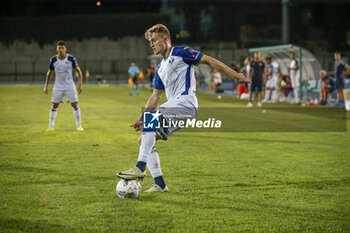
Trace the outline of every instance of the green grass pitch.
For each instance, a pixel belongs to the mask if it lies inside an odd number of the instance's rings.
[[[1,174],[0,185],[0,232],[350,232],[350,140],[349,127],[346,133],[304,132],[297,133],[276,132],[272,133],[186,132],[179,131],[166,142],[158,142],[157,146],[165,179],[170,189],[170,193],[154,194],[141,193],[140,199],[121,200],[116,196],[115,187],[119,180],[114,176],[117,171],[127,169],[135,164],[138,154],[137,139],[141,133],[133,132],[129,125],[136,120],[150,93],[144,89],[139,96],[129,96],[127,87],[85,86],[83,93],[79,96],[84,132],[77,132],[71,106],[65,102],[59,108],[54,132],[47,132],[52,86],[48,97],[43,94],[43,87],[33,86],[0,87],[0,157]],[[201,107],[244,107],[247,102],[224,96],[220,101],[214,95],[199,94],[198,99]],[[149,174],[142,183],[143,191],[152,185],[153,180]]]

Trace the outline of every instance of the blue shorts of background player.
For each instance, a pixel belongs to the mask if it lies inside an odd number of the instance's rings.
[[[250,90],[251,92],[255,92],[255,91],[257,88],[259,93],[260,92],[262,91],[262,87],[263,83],[262,80],[256,79],[252,79],[252,82]]]
[[[335,84],[335,88],[338,89],[344,89],[345,85],[344,82],[344,78],[336,78]]]

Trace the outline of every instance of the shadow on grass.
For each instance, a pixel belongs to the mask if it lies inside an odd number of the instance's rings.
[[[113,176],[99,176],[87,174],[79,174],[69,173],[58,170],[45,168],[14,165],[13,164],[9,165],[3,164],[5,165],[0,165],[0,169],[3,171],[7,171],[19,173],[28,173],[28,176],[22,176],[21,180],[8,182],[3,182],[4,184],[9,185],[19,185],[38,184],[69,183],[75,183],[84,180],[84,182],[94,181],[98,180],[99,181],[112,181],[116,178]],[[33,175],[38,172],[41,175],[47,175],[48,179],[44,180],[41,178],[35,179],[29,177],[29,175]],[[56,177],[48,178],[48,175],[56,175]]]
[[[344,186],[349,186],[350,184],[350,178],[345,177],[345,178],[336,179],[320,180],[312,180],[296,181],[274,182],[262,184],[252,183],[237,183],[230,185],[229,184],[214,186],[216,185],[211,185],[210,187],[206,187],[207,190],[213,189],[214,190],[218,190],[225,188],[240,187],[245,188],[243,187],[252,188],[264,188],[268,189],[283,188],[292,187],[292,186],[300,188],[315,189],[321,189],[330,186],[332,187],[337,186],[337,187]]]
[[[250,143],[252,142],[271,143],[281,143],[300,144],[298,143],[307,144],[318,144],[320,143],[316,141],[314,142],[296,141],[294,140],[275,140],[259,138],[242,138],[229,136],[233,134],[231,133],[224,133],[228,136],[216,135],[209,136],[211,135],[206,135],[196,134],[196,135],[188,133],[181,133],[181,137],[201,138],[218,139],[226,139],[240,141],[246,141]],[[323,145],[339,145],[337,144],[331,144],[323,143]]]
[[[207,189],[196,192],[188,192],[181,190],[170,193],[163,197],[154,199],[162,203],[163,208],[171,209],[172,206],[182,209],[203,210],[213,211],[218,210],[227,210],[244,213],[249,212],[261,213],[267,217],[270,215],[280,218],[289,217],[311,221],[322,222],[337,221],[341,226],[349,225],[347,221],[350,213],[346,210],[346,206],[342,207],[332,205],[338,200],[332,199],[328,201],[329,205],[324,203],[324,198],[320,198],[319,202],[311,202],[306,205],[300,205],[300,201],[293,191],[289,192],[284,192],[283,197],[284,202],[280,199],[274,199],[273,196],[261,199],[262,195],[255,196],[252,190],[252,195],[246,194],[247,197],[237,196],[234,195],[235,191],[221,191],[217,189],[219,187],[213,187],[213,192]],[[310,185],[317,189],[317,185],[325,185],[338,186],[341,181],[343,186],[348,186],[350,179],[343,179],[339,180],[311,181],[291,182],[284,184],[288,186],[296,185],[304,188]],[[305,193],[301,201],[306,201],[312,198],[319,198],[321,194],[312,192]],[[250,187],[268,187],[272,185],[281,185],[279,184],[266,184],[262,185],[252,184],[237,184],[233,187],[239,186]],[[279,186],[285,189],[286,186]]]
[[[0,165],[0,169],[3,170],[13,171],[26,172],[40,173],[51,174],[58,174],[59,172],[58,170],[43,168],[33,167],[25,166],[21,166],[10,164],[12,165],[2,164],[4,165]]]
[[[46,221],[34,220],[29,220],[21,218],[13,218],[1,216],[0,219],[0,231],[3,232],[13,231],[24,232],[82,232],[82,231],[83,230],[78,228],[65,225],[63,225],[55,223],[50,223]],[[93,231],[85,228],[83,231],[84,232],[95,232]]]

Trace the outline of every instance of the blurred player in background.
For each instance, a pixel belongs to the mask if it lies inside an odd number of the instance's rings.
[[[266,83],[264,91],[265,92],[263,102],[264,103],[270,100],[271,94],[272,78],[272,58],[268,56],[265,58],[266,70]]]
[[[141,83],[141,87],[144,87],[144,81],[145,75],[142,68],[140,66],[139,70],[138,79],[138,83]]]
[[[176,120],[182,120],[193,119],[197,116],[198,104],[196,96],[196,82],[194,72],[194,67],[202,62],[221,72],[225,73],[236,80],[242,82],[250,82],[242,74],[238,73],[231,69],[223,63],[209,56],[207,56],[187,46],[178,46],[172,47],[171,42],[170,33],[167,27],[161,24],[157,24],[147,30],[144,37],[150,42],[150,46],[155,54],[159,54],[164,58],[156,69],[154,90],[145,107],[145,111],[155,111],[162,95],[164,92],[168,101],[161,105],[152,117],[159,117],[160,114],[167,121],[171,120],[171,116],[177,116]],[[163,178],[158,154],[155,148],[156,139],[166,140],[181,127],[167,127],[161,126],[160,128],[143,130],[142,134],[139,140],[140,148],[137,165],[130,169],[117,173],[117,176],[124,179],[135,179],[145,177],[145,170],[147,166],[155,182],[154,186],[145,192],[166,192],[168,189]],[[135,131],[141,131],[143,127],[143,112],[132,126]],[[182,118],[178,115],[186,117]]]
[[[48,92],[48,85],[55,71],[55,81],[52,96],[52,105],[50,113],[49,127],[47,131],[54,131],[54,125],[57,114],[58,105],[63,102],[65,95],[67,102],[71,103],[76,121],[77,131],[84,131],[81,125],[81,114],[80,109],[78,105],[78,97],[76,87],[73,78],[73,70],[76,70],[78,74],[78,89],[79,95],[82,91],[82,73],[75,58],[71,55],[67,53],[67,45],[65,41],[58,41],[57,46],[57,50],[58,54],[52,57],[49,64],[49,69],[46,76],[46,80],[44,90],[44,92],[47,96]]]
[[[334,71],[335,81],[335,86],[337,90],[338,96],[338,101],[339,99],[338,106],[340,107],[344,107],[344,97],[343,90],[345,86],[344,81],[346,73],[350,70],[350,67],[341,60],[341,56],[340,52],[336,52],[334,53],[335,65]]]
[[[238,97],[239,98],[248,98],[248,84],[246,83],[241,83],[237,85]],[[250,64],[252,60],[252,59],[249,55],[244,61],[243,67],[240,71],[247,77],[250,70]]]
[[[210,91],[218,93],[219,92],[221,92],[222,78],[221,74],[217,69],[213,69],[212,73],[211,74],[211,78],[212,82],[210,82],[209,87]]]
[[[265,64],[264,62],[260,60],[260,52],[255,52],[254,55],[254,59],[250,64],[250,69],[248,75],[248,79],[250,79],[252,83],[251,86],[249,96],[249,101],[247,107],[251,107],[253,106],[252,102],[254,93],[256,93],[255,92],[257,88],[258,94],[258,101],[257,106],[260,107],[262,106],[263,88],[263,82],[265,82],[265,80],[267,73],[266,69]]]
[[[328,94],[331,94],[335,89],[335,83],[332,77],[326,74],[328,73],[324,70],[321,70],[320,72],[321,86],[320,95],[321,93],[321,98],[320,105],[327,105]]]
[[[136,94],[139,95],[138,79],[139,71],[139,67],[137,66],[135,61],[132,61],[130,66],[128,70],[130,87],[130,95],[133,95],[134,89],[135,86],[136,88]]]
[[[265,59],[266,65],[267,77],[266,86],[265,97],[263,101],[264,102],[270,101],[274,103],[277,101],[278,92],[277,89],[278,79],[280,71],[279,70],[279,66],[277,62],[273,60],[270,56],[267,56]]]
[[[272,63],[271,63],[273,68],[272,73],[273,78],[274,80],[272,90],[272,102],[277,102],[278,96],[278,85],[281,74],[280,70],[280,66],[279,66],[278,62],[272,59]]]
[[[291,55],[291,62],[289,68],[289,72],[291,83],[293,89],[294,97],[294,103],[298,103],[300,102],[299,97],[299,86],[300,88],[299,74],[298,69],[299,71],[299,63],[297,59],[296,58],[296,53],[293,52]]]
[[[148,74],[149,86],[149,90],[151,90],[152,92],[153,88],[153,83],[155,75],[155,72],[157,65],[156,63],[151,63],[149,68],[148,69]]]

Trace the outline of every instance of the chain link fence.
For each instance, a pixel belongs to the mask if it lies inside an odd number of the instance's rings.
[[[83,80],[86,82],[97,82],[97,79],[101,79],[110,82],[127,82],[128,78],[128,69],[130,65],[131,59],[107,60],[88,60],[78,59],[78,62],[83,74]],[[14,62],[0,62],[0,83],[38,83],[45,82],[46,74],[48,70],[49,61],[36,61],[32,62],[26,61],[16,61]],[[134,59],[139,67],[142,68],[146,75],[149,64],[148,59]]]
[[[83,80],[92,83],[97,82],[97,79],[104,80],[111,83],[127,82],[128,78],[128,68],[130,65],[131,60],[135,60],[138,66],[143,69],[145,76],[145,80],[147,77],[147,70],[149,66],[149,61],[147,58],[141,59],[131,59],[99,60],[86,60],[77,58],[80,67],[83,73]],[[24,61],[4,62],[0,62],[0,83],[44,83],[48,68],[49,60],[46,61]],[[247,50],[243,49],[206,49],[201,52],[217,58],[230,65],[232,61],[242,65],[243,61],[249,54]],[[328,71],[334,70],[334,60],[333,53],[314,53],[315,57],[319,60],[322,68]],[[350,62],[350,52],[342,52],[342,58],[348,65]]]

